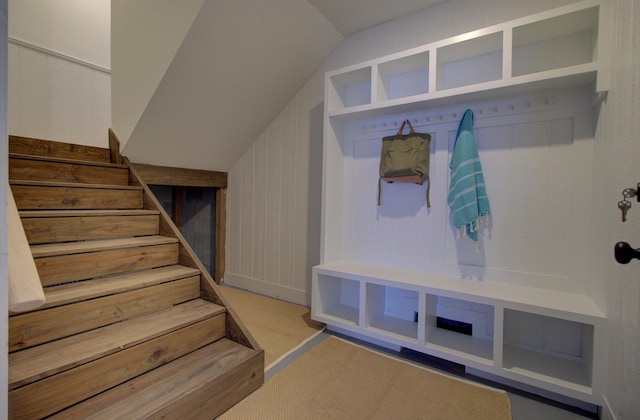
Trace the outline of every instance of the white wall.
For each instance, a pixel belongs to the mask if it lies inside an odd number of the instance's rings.
[[[619,241],[626,241],[634,248],[640,247],[640,204],[633,199],[627,222],[622,223],[616,204],[622,197],[621,193],[625,188],[634,187],[640,180],[640,143],[638,138],[640,131],[640,33],[640,0],[620,0],[611,3],[618,7],[614,17],[614,25],[612,56],[614,65],[612,69],[611,85],[606,103],[600,109],[596,147],[594,187],[597,194],[593,203],[597,213],[596,251],[593,257],[597,262],[598,276],[603,280],[598,286],[604,292],[609,323],[609,336],[608,385],[606,395],[607,405],[602,419],[631,419],[640,417],[640,403],[637,398],[640,387],[640,261],[635,260],[627,265],[619,265],[613,259],[613,245]]]
[[[7,111],[7,32],[8,25],[7,12],[7,0],[0,0],[0,168],[6,168],[8,163],[7,131],[6,127]],[[7,256],[8,252],[6,227],[7,221],[7,171],[3,170],[0,173],[0,226],[4,227],[0,231],[0,314],[8,314]],[[8,319],[5,315],[1,317],[0,325],[0,395],[4,396],[0,400],[0,419],[7,418],[8,409],[6,396],[8,392]]]
[[[284,107],[343,37],[315,8],[305,1],[295,0],[274,0],[267,2],[260,0],[207,0],[203,5],[178,50],[136,124],[130,137],[122,150],[133,162],[227,172],[265,128]],[[114,88],[114,113],[119,107],[118,90]],[[132,38],[139,36],[138,31],[130,31]],[[114,72],[119,70],[114,56]],[[122,1],[128,6],[136,2]],[[120,78],[117,74],[113,78],[119,82]],[[115,127],[116,133],[120,137],[119,128]]]
[[[9,91],[8,122],[9,134],[104,147],[108,146],[108,129],[111,124],[110,45],[110,0],[62,0],[53,2],[41,0],[11,0],[9,6]]]
[[[9,7],[10,18],[9,25],[9,36],[14,39],[36,45],[49,50],[80,59],[104,68],[110,68],[110,0],[58,0],[54,1],[40,0],[9,0]]]
[[[203,4],[204,0],[175,1],[171,0],[160,1],[156,0],[137,1],[113,0],[111,10],[113,27],[111,33],[113,69],[113,81],[112,126],[123,147],[127,142],[157,87],[169,66]]]
[[[319,261],[320,215],[318,208],[321,180],[321,125],[324,88],[324,73],[328,71],[459,34],[573,2],[569,0],[549,0],[532,2],[525,0],[511,1],[495,0],[480,2],[472,0],[452,0],[419,12],[355,34],[345,39],[254,144],[229,172],[229,208],[226,275],[225,282],[299,303],[310,304],[311,267]]]

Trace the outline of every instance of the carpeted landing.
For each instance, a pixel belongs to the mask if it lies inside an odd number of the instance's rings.
[[[258,343],[265,350],[265,371],[288,353],[325,329],[324,324],[311,320],[310,315],[310,308],[282,301],[232,287],[223,286],[222,291],[225,296]]]
[[[506,392],[486,387],[450,377],[382,354],[331,336],[300,357],[271,379],[261,388],[230,409],[220,418],[224,420],[241,419],[425,419],[435,420],[442,419],[506,420],[511,419],[510,401]]]

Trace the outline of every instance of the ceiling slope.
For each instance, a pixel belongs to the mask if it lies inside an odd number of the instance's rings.
[[[307,0],[317,9],[345,36],[349,35],[386,22],[443,2],[443,0],[331,0]]]
[[[317,69],[343,37],[325,17],[306,1],[294,0],[206,0],[133,131],[123,151],[132,161],[159,165],[221,171],[228,171],[231,167]]]
[[[178,3],[174,0],[111,0],[111,45],[112,127],[123,145],[125,145],[189,30],[205,0],[182,0]]]

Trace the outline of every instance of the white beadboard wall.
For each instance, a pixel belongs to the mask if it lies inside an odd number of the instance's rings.
[[[419,12],[352,35],[343,41],[320,68],[229,172],[227,248],[225,283],[305,305],[310,305],[311,267],[319,261],[320,225],[319,199],[321,184],[320,150],[322,141],[321,127],[324,90],[324,73],[328,71],[516,18],[574,2],[570,0],[548,0],[532,2],[527,0],[492,0],[480,2],[476,0],[452,0]]]
[[[344,173],[345,197],[341,257],[346,260],[476,279],[486,279],[541,288],[588,294],[593,277],[578,256],[591,254],[592,191],[593,133],[591,92],[579,89],[478,103],[466,103],[456,107],[433,109],[346,124],[342,148],[345,158]],[[450,160],[459,120],[467,106],[477,111],[474,129],[492,209],[491,219],[482,225],[478,249],[466,238],[458,239],[447,205]],[[377,181],[382,137],[395,134],[404,117],[410,119],[416,131],[431,134],[430,174],[431,178],[430,198],[432,206],[428,210],[425,204],[425,186],[398,183],[381,185],[381,205],[377,206]]]
[[[108,147],[108,130],[111,124],[111,79],[108,71],[84,64],[78,60],[29,44],[10,41],[8,50],[8,83],[9,87],[8,108],[8,131],[10,135],[38,138],[99,147]]]
[[[596,215],[596,248],[593,258],[597,260],[596,275],[602,280],[596,287],[595,296],[605,295],[609,325],[609,345],[607,367],[609,378],[602,415],[603,420],[640,418],[640,403],[637,396],[640,385],[640,261],[635,260],[626,265],[617,264],[613,258],[613,245],[619,241],[625,241],[635,248],[640,247],[640,204],[633,199],[627,222],[622,223],[616,204],[621,198],[623,189],[636,186],[640,179],[640,117],[640,17],[640,0],[616,0],[613,25],[616,31],[613,37],[611,86],[607,100],[599,111],[598,127],[594,165],[594,189],[597,193],[593,204]]]

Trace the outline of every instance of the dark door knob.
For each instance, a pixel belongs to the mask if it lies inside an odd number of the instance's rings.
[[[625,264],[629,263],[632,259],[637,258],[635,259],[640,259],[640,249],[633,249],[628,243],[624,242],[618,242],[615,246],[614,252],[616,261],[621,264]]]

